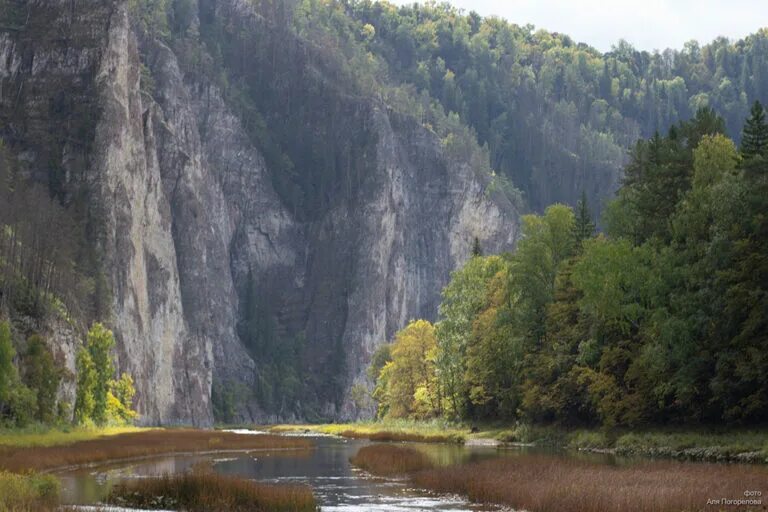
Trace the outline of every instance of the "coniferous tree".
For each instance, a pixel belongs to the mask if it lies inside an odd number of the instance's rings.
[[[475,237],[473,243],[472,252],[472,256],[482,256],[483,254],[482,248],[478,237]]]
[[[574,237],[577,243],[589,238],[594,234],[595,228],[595,224],[592,219],[590,211],[588,206],[586,193],[582,191],[581,199],[577,202],[574,231]]]
[[[768,158],[768,125],[765,118],[765,109],[759,101],[755,101],[752,107],[750,116],[747,120],[743,130],[741,150],[742,157],[747,161],[757,157]]]

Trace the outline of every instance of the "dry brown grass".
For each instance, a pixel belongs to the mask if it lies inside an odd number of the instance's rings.
[[[318,508],[311,490],[307,485],[268,485],[236,477],[219,475],[208,471],[196,471],[186,474],[170,475],[133,481],[114,487],[106,501],[115,505],[139,508],[155,508],[178,509],[190,512],[315,512]]]
[[[743,499],[746,490],[767,492],[768,488],[768,469],[759,466],[666,462],[647,462],[624,466],[613,466],[542,455],[521,455],[450,467],[421,471],[412,475],[413,483],[418,486],[436,491],[462,494],[476,502],[499,504],[534,512],[661,512],[739,510],[768,510],[764,496],[761,505],[755,507],[707,504],[707,498]]]
[[[433,463],[427,455],[417,449],[410,447],[382,444],[361,447],[355,456],[350,458],[350,462],[354,465],[373,474],[389,476],[394,475],[406,474],[434,467]]]
[[[308,450],[313,447],[310,440],[272,435],[251,435],[226,432],[185,429],[171,429],[130,433],[78,442],[67,445],[43,447],[22,447],[0,446],[0,468],[11,471],[42,470],[142,457],[176,453],[291,449]]]

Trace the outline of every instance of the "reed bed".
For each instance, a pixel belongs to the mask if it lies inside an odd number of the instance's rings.
[[[191,473],[163,476],[133,481],[114,487],[107,499],[107,503],[124,507],[183,510],[189,512],[314,512],[318,510],[317,504],[310,488],[303,485],[274,485],[258,483],[250,480],[229,476],[218,475],[212,472],[195,471]]]
[[[57,446],[36,446],[28,447],[0,446],[0,469],[18,472],[30,470],[44,470],[142,457],[176,453],[201,452],[293,449],[298,450],[309,450],[313,446],[310,440],[273,435],[249,435],[226,432],[185,429],[170,429],[168,430],[155,430],[104,437]]]
[[[386,476],[401,475],[432,468],[434,464],[428,455],[412,447],[383,444],[361,447],[355,456],[350,458],[350,462],[354,465],[373,474]]]
[[[671,461],[641,463],[624,466],[614,466],[542,455],[520,455],[462,465],[419,471],[411,475],[414,485],[435,491],[461,494],[476,502],[503,505],[532,512],[660,512],[739,510],[768,511],[764,496],[761,504],[756,506],[708,503],[708,499],[745,499],[745,491],[767,491],[768,469],[759,466],[682,463]]]

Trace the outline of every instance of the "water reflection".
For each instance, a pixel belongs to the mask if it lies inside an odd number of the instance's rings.
[[[73,504],[93,504],[103,499],[112,487],[121,480],[188,471],[197,463],[210,463],[218,473],[255,479],[263,482],[306,484],[312,487],[323,511],[334,512],[390,512],[439,511],[463,512],[487,510],[457,497],[436,496],[425,491],[410,488],[405,480],[377,478],[360,471],[350,465],[349,458],[369,442],[361,440],[348,440],[330,437],[316,437],[314,441],[317,449],[298,453],[283,451],[194,456],[172,456],[132,463],[71,471],[61,475],[66,502]],[[500,456],[496,449],[487,447],[469,448],[457,445],[414,444],[427,453],[439,464],[449,464]]]

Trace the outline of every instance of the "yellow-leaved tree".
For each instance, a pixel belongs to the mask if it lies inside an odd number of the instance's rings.
[[[378,390],[375,396],[379,402],[379,409],[389,418],[426,418],[440,415],[440,401],[435,369],[435,361],[437,353],[437,343],[434,326],[426,320],[416,320],[411,322],[403,329],[396,334],[395,340],[391,346],[391,359],[382,367],[378,377]]]

